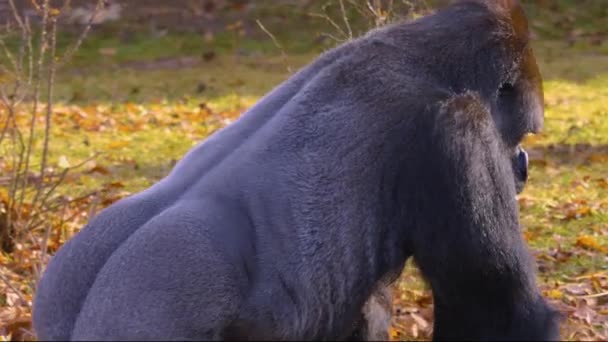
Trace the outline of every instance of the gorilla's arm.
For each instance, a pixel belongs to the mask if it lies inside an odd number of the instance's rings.
[[[411,181],[419,184],[412,205],[417,214],[411,238],[414,257],[432,288],[435,301],[435,318],[434,339],[558,339],[556,316],[547,306],[537,290],[533,263],[521,236],[518,219],[518,211],[510,162],[501,151],[503,147],[488,111],[473,93],[454,96],[442,103],[436,112],[426,116],[429,134],[426,153],[420,153],[422,163],[427,165]]]

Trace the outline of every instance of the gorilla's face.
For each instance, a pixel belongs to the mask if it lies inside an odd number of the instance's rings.
[[[490,98],[492,116],[502,139],[506,155],[511,158],[517,193],[522,191],[528,175],[528,155],[520,145],[525,136],[530,133],[537,133],[542,129],[544,113],[544,101],[541,75],[530,44],[528,25],[523,9],[518,2],[510,1],[501,2],[471,0],[483,4],[503,17],[503,21],[510,22],[512,26],[503,31],[492,50],[497,52],[496,60],[495,79],[491,82],[490,91],[486,93]]]
[[[506,148],[511,157],[517,193],[519,194],[523,189],[528,176],[528,156],[525,150],[520,145],[526,134],[539,132],[543,125],[543,111],[544,103],[541,77],[533,54],[530,48],[526,47],[516,60],[520,61],[513,69],[505,71],[505,79],[498,88],[493,110],[495,121],[503,139]]]

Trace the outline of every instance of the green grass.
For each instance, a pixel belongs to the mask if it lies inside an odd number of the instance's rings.
[[[221,55],[208,62],[201,61],[186,69],[143,70],[134,68],[111,67],[97,73],[93,70],[65,72],[59,76],[56,89],[56,100],[60,102],[83,103],[102,103],[109,102],[113,103],[134,102],[142,103],[164,100],[172,101],[193,99],[206,100],[229,96],[233,94],[240,97],[260,96],[289,75],[289,70],[315,58],[313,53],[290,57],[286,59],[279,56],[249,56],[237,57],[229,55]]]

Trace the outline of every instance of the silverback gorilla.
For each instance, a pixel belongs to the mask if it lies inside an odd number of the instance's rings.
[[[122,200],[104,210],[57,252],[50,262],[39,285],[34,304],[34,327],[41,340],[219,340],[223,339],[318,340],[369,338],[373,317],[361,312],[371,295],[396,279],[408,258],[413,256],[432,289],[435,303],[434,339],[472,340],[558,340],[558,315],[545,301],[537,288],[534,262],[522,240],[515,197],[525,183],[527,158],[519,146],[525,134],[540,130],[543,120],[543,99],[540,75],[528,41],[528,27],[522,8],[516,0],[460,0],[428,17],[379,29],[327,52],[269,93],[238,120],[219,131],[186,154],[167,177],[146,190]]]

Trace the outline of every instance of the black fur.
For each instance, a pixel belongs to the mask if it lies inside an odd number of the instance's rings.
[[[397,277],[407,258],[413,256],[431,285],[436,303],[434,339],[558,339],[555,315],[541,297],[535,283],[534,265],[520,235],[513,161],[523,134],[538,130],[542,120],[542,92],[537,94],[539,80],[529,60],[531,52],[507,18],[507,7],[500,12],[483,1],[465,1],[417,21],[383,28],[328,52],[269,93],[238,120],[193,148],[163,181],[106,209],[58,251],[50,262],[39,285],[34,304],[34,327],[42,340],[91,339],[319,339],[328,340],[352,338],[361,319],[362,309],[374,290]],[[514,88],[507,96],[499,93],[507,81]]]

